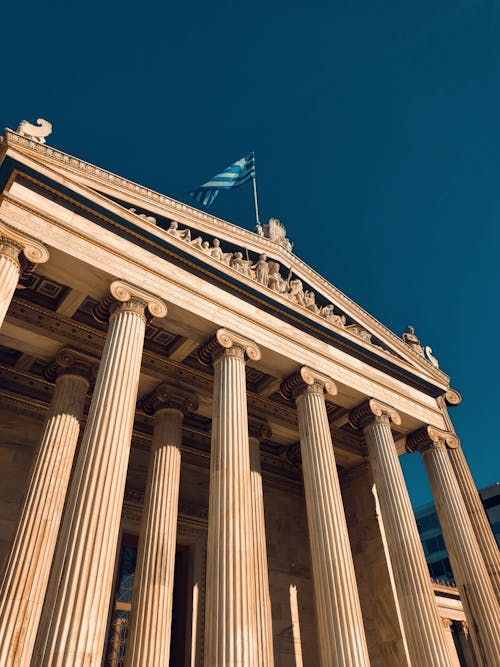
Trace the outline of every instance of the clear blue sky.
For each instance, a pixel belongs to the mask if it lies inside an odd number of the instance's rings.
[[[451,412],[479,487],[499,481],[499,364],[500,74],[500,3],[496,0],[460,2],[439,0],[326,2],[258,1],[254,2],[114,3],[10,3],[2,9],[0,123],[15,129],[19,120],[45,117],[55,124],[50,144],[187,202],[186,192],[249,151],[255,150],[262,219],[278,216],[287,226],[297,254],[398,334],[411,322],[422,341],[430,346],[465,401]],[[253,225],[250,187],[218,198],[212,212],[250,229]],[[402,458],[413,502],[418,505],[431,499],[418,455]]]

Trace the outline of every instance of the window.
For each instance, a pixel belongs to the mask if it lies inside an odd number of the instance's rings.
[[[112,607],[108,643],[106,651],[105,667],[124,667],[125,661],[125,652],[128,636],[129,625],[132,607],[132,589],[137,557],[137,537],[124,535],[122,540],[120,561],[118,570]]]
[[[420,533],[423,533],[430,530],[435,529],[440,529],[439,520],[438,522],[437,514],[433,512],[433,513],[428,515],[417,518],[417,526]]]
[[[137,558],[137,536],[124,535],[122,539],[119,565],[115,584],[104,667],[124,667],[132,607],[132,590]],[[191,641],[188,635],[190,628],[188,621],[192,613],[192,599],[190,595],[190,573],[192,553],[189,547],[185,547],[178,545],[176,550],[174,578],[171,643],[169,667],[184,667],[190,654]]]
[[[437,580],[445,580],[443,581],[453,580],[453,575],[448,557],[443,559],[439,560],[432,563],[428,563],[428,566],[431,577]]]
[[[438,535],[436,536],[425,540],[425,547],[426,553],[430,554],[445,550],[446,550],[445,544],[442,535]]]

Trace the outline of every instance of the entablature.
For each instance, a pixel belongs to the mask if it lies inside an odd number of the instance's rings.
[[[222,283],[226,289],[231,286],[248,299],[265,308],[272,308],[278,315],[324,339],[330,338],[333,343],[373,365],[406,377],[410,383],[415,375],[438,395],[449,380],[447,376],[393,334],[370,315],[280,244],[152,191],[90,164],[10,131],[6,131],[5,139],[12,159],[21,159],[27,167],[44,176],[60,182],[55,184],[61,195],[64,187],[72,197],[86,197],[94,216],[100,217],[116,232],[131,233],[135,241],[151,247],[161,241],[170,258],[175,254],[177,260],[188,264],[190,269],[199,269],[206,279]],[[244,251],[246,258],[243,262],[255,264],[262,253],[269,257],[269,264],[281,264],[289,274],[287,282],[282,275],[279,280],[290,283],[286,294],[258,283],[254,275],[248,276],[203,251],[200,244],[213,242],[218,239],[226,245],[222,257]],[[176,236],[167,230],[171,224],[184,226]],[[189,243],[183,234],[189,229]],[[194,238],[199,232],[207,235]],[[74,200],[73,205],[83,204]],[[304,294],[309,301],[306,306]]]

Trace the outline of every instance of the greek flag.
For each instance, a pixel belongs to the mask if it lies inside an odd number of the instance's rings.
[[[239,187],[251,179],[255,177],[255,163],[253,152],[229,166],[221,172],[195,190],[189,192],[189,195],[204,206],[209,206],[215,199],[221,190],[226,190]]]

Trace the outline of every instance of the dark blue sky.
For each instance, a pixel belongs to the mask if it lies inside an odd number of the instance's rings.
[[[3,13],[0,124],[14,128],[21,119],[48,118],[55,127],[48,143],[186,202],[186,193],[252,149],[256,154],[261,218],[280,217],[295,244],[295,252],[396,333],[413,323],[423,343],[430,345],[465,402],[451,412],[479,488],[500,479],[498,428],[500,321],[498,312],[500,187],[500,4],[497,0],[459,1],[267,2],[104,3],[10,3]],[[247,227],[253,227],[252,195],[250,187],[218,197],[212,213]],[[431,499],[419,455],[401,458],[415,505]]]

